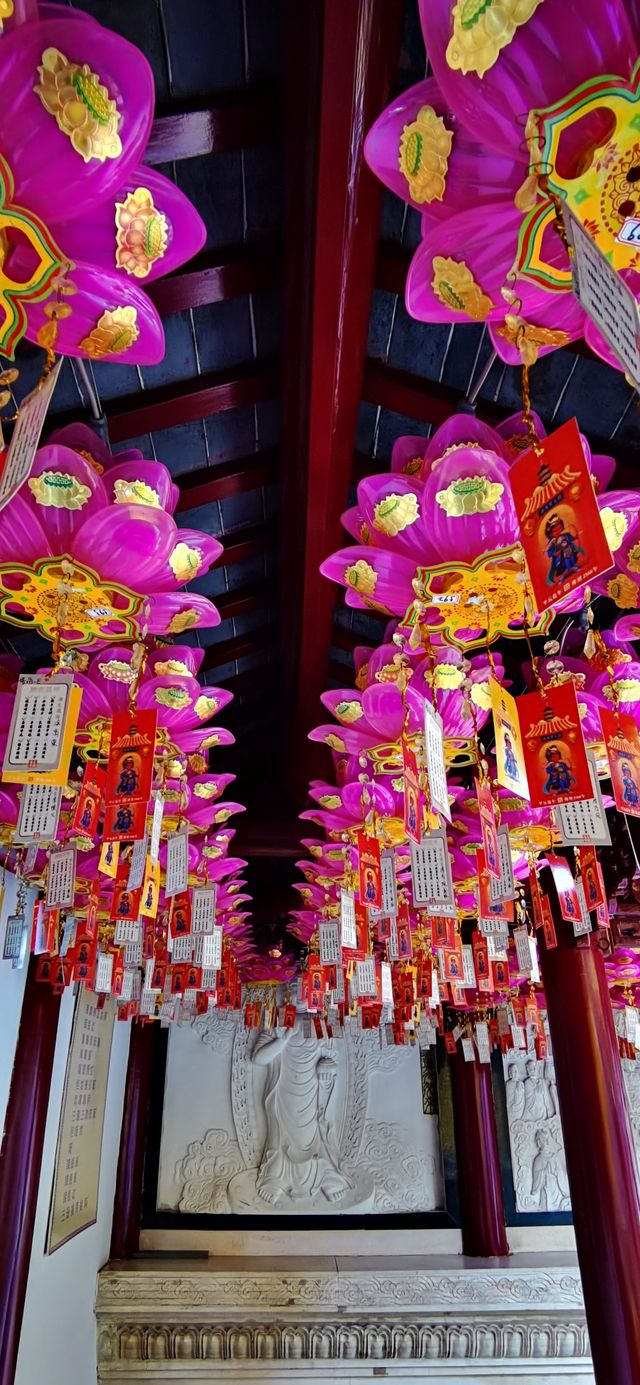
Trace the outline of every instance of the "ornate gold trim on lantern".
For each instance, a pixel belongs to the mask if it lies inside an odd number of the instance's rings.
[[[202,555],[199,550],[181,541],[175,547],[169,557],[168,562],[177,580],[181,582],[185,582],[197,576],[202,564]]]
[[[512,42],[518,28],[528,22],[542,0],[457,0],[452,9],[453,32],[446,51],[446,60],[449,67],[466,75],[471,72],[476,73],[480,79],[496,62],[502,50]]]
[[[490,512],[496,509],[504,492],[504,487],[501,483],[492,481],[485,476],[473,476],[475,477],[458,478],[452,481],[447,488],[436,493],[436,501],[449,517],[461,517]]]
[[[432,106],[425,105],[418,112],[414,120],[403,128],[400,139],[399,152],[399,168],[407,182],[411,198],[419,204],[442,200],[445,192],[448,161],[452,146],[453,133],[447,129],[442,118],[438,116]]]
[[[607,593],[620,609],[634,609],[638,607],[639,590],[638,585],[630,578],[622,573],[607,582]]]
[[[344,579],[347,585],[363,596],[372,596],[375,592],[378,579],[378,575],[375,569],[362,558],[345,568]]]
[[[155,662],[153,671],[155,675],[160,677],[165,676],[190,676],[190,670],[184,662],[174,659],[169,659],[162,662]]]
[[[199,719],[204,720],[216,713],[219,705],[218,699],[212,696],[202,694],[197,699],[194,705],[194,710]]]
[[[100,674],[107,680],[129,685],[134,681],[135,672],[130,663],[122,660],[117,660],[113,659],[105,662],[101,662],[98,666]]]
[[[75,511],[82,509],[91,496],[91,490],[72,474],[47,471],[28,479],[28,486],[37,504],[46,507]]]
[[[364,714],[363,709],[359,701],[349,701],[345,700],[337,704],[334,709],[334,714],[342,724],[353,724],[362,718]]]
[[[196,611],[190,607],[184,610],[176,612],[172,617],[168,627],[168,634],[180,634],[197,626],[198,622],[198,615]]]
[[[191,705],[191,699],[187,691],[181,687],[173,686],[156,688],[154,695],[154,699],[158,705],[177,710],[182,710]]]
[[[78,345],[91,359],[101,359],[108,356],[124,354],[139,338],[139,330],[137,326],[137,309],[132,306],[121,306],[111,310],[105,310],[92,330]]]
[[[485,320],[493,307],[492,301],[477,283],[472,272],[464,261],[457,261],[452,258],[435,255],[432,262],[433,276],[431,286],[435,295],[444,306],[478,321]]]
[[[609,506],[603,506],[600,510],[600,515],[608,545],[612,553],[619,549],[626,534],[629,526],[628,519],[624,511],[617,511]],[[640,572],[640,544],[636,544],[627,555],[627,563],[631,570]],[[631,561],[632,555],[636,555],[637,566]]]
[[[154,489],[141,479],[129,480],[118,478],[114,483],[114,503],[119,504],[135,503],[158,509],[162,508],[159,495]]]
[[[373,524],[375,529],[388,536],[395,537],[401,532],[415,523],[419,517],[419,506],[417,497],[411,493],[407,493],[400,495],[391,493],[379,501],[375,506]]]
[[[121,119],[116,103],[96,73],[92,72],[88,65],[70,62],[57,48],[51,47],[44,50],[38,71],[41,82],[33,88],[46,110],[53,115],[60,130],[69,138],[74,149],[87,164],[92,158],[102,162],[108,159],[118,158],[123,151],[118,131]]]
[[[166,253],[168,238],[168,223],[165,215],[156,209],[151,192],[142,186],[128,194],[124,201],[115,204],[116,244],[116,265],[137,278],[146,278],[155,263],[162,259]]]

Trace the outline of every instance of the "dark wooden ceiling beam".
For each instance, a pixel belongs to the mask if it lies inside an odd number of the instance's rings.
[[[201,668],[203,672],[271,649],[278,631],[271,625],[264,625],[258,630],[245,634],[235,636],[227,640],[220,641],[208,647]],[[256,670],[256,677],[260,676]]]
[[[260,146],[277,139],[278,109],[277,89],[257,88],[227,94],[215,99],[209,107],[189,110],[185,109],[160,116],[154,121],[144,161],[151,166],[216,153]]]
[[[234,408],[261,403],[276,397],[279,387],[279,369],[274,361],[241,365],[222,371],[203,374],[185,381],[147,390],[139,394],[109,401],[107,419],[111,443],[118,443],[149,433],[196,421]]]
[[[176,512],[186,511],[258,489],[263,486],[274,484],[278,478],[279,449],[270,448],[231,462],[212,465],[184,475],[178,478],[180,483],[180,496]]]
[[[274,285],[278,280],[281,264],[280,250],[276,242],[269,241],[205,251],[191,260],[187,270],[178,271],[149,285],[147,291],[161,316],[197,308],[259,292]]]
[[[341,541],[340,513],[348,495],[376,261],[382,188],[363,162],[363,138],[390,95],[396,73],[403,9],[402,0],[326,0],[324,6],[302,6],[289,0],[285,32],[289,63],[287,74],[285,171],[290,175],[285,188],[285,258],[287,273],[285,309],[284,454],[283,530],[287,535],[287,565],[283,573],[283,650],[290,748],[289,779],[298,800],[303,797],[312,759],[302,751],[326,680],[336,592],[318,573],[319,564]],[[300,50],[310,55],[310,70],[300,71]]]
[[[256,588],[227,592],[215,598],[215,604],[221,616],[223,621],[252,613],[257,610],[262,610],[276,599],[276,587],[273,581]]]
[[[274,546],[277,538],[277,533],[274,521],[260,525],[251,526],[237,531],[233,534],[228,536],[223,535],[224,551],[212,565],[213,568],[228,567],[248,560],[258,555],[263,555]]]
[[[364,371],[363,400],[427,425],[439,426],[459,410],[462,400],[460,392],[448,386],[372,359],[368,359]],[[638,458],[637,451],[593,434],[590,429],[589,440],[593,452],[614,455],[624,468],[629,468],[637,475]],[[514,409],[501,407],[492,401],[482,399],[478,402],[477,417],[495,426],[513,414]],[[621,470],[619,483],[623,483],[623,474]],[[380,465],[381,472],[386,467]]]

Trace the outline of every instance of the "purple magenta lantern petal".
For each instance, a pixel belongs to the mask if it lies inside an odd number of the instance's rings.
[[[3,37],[0,55],[0,75],[3,97],[0,109],[0,146],[14,174],[16,202],[39,214],[45,222],[90,220],[94,206],[114,194],[131,167],[141,160],[150,132],[154,106],[154,88],[151,70],[143,54],[121,37],[94,22],[65,17],[21,26],[18,30]],[[87,162],[74,148],[68,135],[58,128],[55,116],[47,111],[35,89],[39,83],[38,70],[47,49],[58,50],[71,64],[86,64],[117,105],[121,153],[115,157],[90,157]]]
[[[221,617],[215,606],[208,598],[192,592],[181,593],[157,593],[149,597],[145,603],[144,617],[150,634],[180,634],[189,629],[214,627],[220,624]]]
[[[629,77],[637,51],[624,0],[608,0],[603,14],[602,0],[545,0],[524,23],[517,27],[511,40],[481,79],[477,74],[454,69],[447,60],[447,51],[452,34],[452,0],[420,0],[420,14],[428,57],[443,96],[473,136],[500,152],[516,158],[522,142],[526,115],[533,105],[541,107],[555,102],[594,74],[611,72]]]
[[[423,483],[400,475],[388,474],[366,477],[358,486],[358,501],[364,515],[370,543],[413,560],[416,564],[438,562],[438,551],[431,536],[431,517],[425,505],[425,491]]]
[[[205,649],[188,646],[172,644],[170,649],[163,647],[150,652],[147,659],[147,668],[152,675],[157,664],[163,665],[170,661],[185,666],[180,671],[195,678],[204,658]],[[207,695],[218,695],[222,690],[211,688],[207,688]],[[224,690],[223,696],[229,701],[233,697]],[[225,701],[218,701],[218,707],[226,705]]]
[[[106,491],[110,502],[118,502],[118,492],[123,493],[125,488],[122,484],[116,488],[116,482],[127,483],[127,495],[130,503],[146,503],[152,508],[161,508],[171,516],[177,503],[179,492],[172,480],[170,472],[162,463],[146,460],[134,460],[125,462],[118,458],[110,459],[110,465],[103,478]],[[136,483],[142,483],[142,487],[148,487],[154,494],[153,498],[141,487],[136,491]],[[157,497],[158,504],[154,506],[154,497]]]
[[[187,261],[200,250],[206,238],[206,228],[196,209],[176,186],[161,174],[145,166],[137,166],[129,174],[113,195],[92,210],[90,243],[92,262],[110,269],[116,266],[116,204],[122,206],[128,195],[142,189],[151,194],[155,210],[163,220],[166,249],[153,261],[137,259],[147,273],[119,268],[126,281],[133,274],[142,287]],[[83,222],[72,220],[60,228],[60,238],[68,255],[75,262],[87,258],[87,233]],[[136,237],[144,247],[147,230],[143,222],[138,231],[133,225],[131,233],[133,237],[130,264],[135,265]],[[58,228],[52,226],[54,239]]]
[[[126,584],[129,579],[137,592],[152,593],[156,587],[164,587],[163,576],[167,569],[169,557],[177,541],[177,531],[173,520],[161,510],[152,509],[142,505],[123,504],[109,507],[79,526],[73,544],[73,557],[97,571],[103,579]]]
[[[53,551],[42,522],[44,515],[37,516],[26,499],[17,493],[13,498],[10,504],[0,511],[0,564],[8,564],[14,562],[27,565],[51,555]]]
[[[425,455],[425,464],[429,470],[438,459],[442,458],[449,449],[463,446],[476,447],[500,456],[509,461],[509,453],[501,439],[500,429],[495,429],[470,414],[457,413],[453,415],[437,428],[426,446]]]
[[[88,263],[77,262],[69,277],[76,289],[71,316],[58,321],[57,350],[64,355],[144,365],[158,364],[163,358],[165,347],[164,330],[159,316],[149,297],[131,281],[125,282],[115,270],[95,267]],[[48,321],[45,303],[29,303],[26,337],[35,343],[39,331]],[[14,251],[11,256],[11,271],[17,273],[24,260],[22,252]]]
[[[107,504],[105,489],[95,468],[79,454],[66,447],[50,445],[40,449],[36,454],[29,479],[21,488],[20,494],[46,531],[53,553],[71,553],[79,522],[92,521]]]
[[[54,430],[48,437],[48,444],[63,446],[77,452],[90,456],[103,471],[113,465],[113,457],[107,446],[93,429],[89,425],[80,422],[70,424],[61,429]]]
[[[515,543],[519,532],[508,477],[508,467],[497,454],[474,448],[460,448],[447,455],[433,467],[425,484],[423,506],[429,521],[432,542],[442,562],[472,562],[484,553]],[[485,486],[477,492],[477,513],[468,513],[469,500],[465,497],[465,485]]]

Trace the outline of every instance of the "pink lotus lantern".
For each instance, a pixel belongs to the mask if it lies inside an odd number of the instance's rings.
[[[0,274],[0,350],[10,357],[22,336],[52,345],[63,354],[149,365],[161,360],[164,353],[164,332],[157,312],[141,286],[188,260],[204,244],[205,228],[194,208],[172,183],[142,164],[155,108],[153,78],[144,54],[91,18],[61,6],[46,5],[41,18],[3,36],[0,48],[0,80],[3,96],[0,118],[0,194],[4,231],[10,235]],[[54,342],[50,336],[52,299],[56,299]]]
[[[617,230],[638,208],[635,184],[625,176],[633,164],[630,110],[638,100],[631,74],[639,46],[638,13],[622,0],[588,0],[587,7],[579,0],[492,0],[487,4],[451,4],[451,0],[421,0],[420,11],[428,57],[434,76],[409,89],[382,114],[368,136],[365,153],[372,168],[385,184],[422,213],[422,238],[410,268],[406,292],[408,310],[417,319],[435,322],[486,322],[497,353],[508,363],[520,363],[522,343],[531,353],[551,351],[582,335],[600,356],[621,368],[573,295],[568,255],[556,227],[557,198],[567,198],[581,212],[590,232],[637,292],[636,251],[615,241]],[[603,84],[601,73],[619,74]],[[625,121],[631,131],[625,144]]]
[[[166,468],[159,463],[112,459],[109,469],[99,476],[93,461],[67,446],[52,444],[38,450],[29,479],[0,514],[0,617],[16,625],[37,630],[46,638],[86,648],[137,637],[141,630],[154,635],[176,634],[192,628],[218,625],[220,617],[208,598],[179,590],[187,581],[204,572],[223,550],[211,535],[179,528],[171,516],[178,496]]]

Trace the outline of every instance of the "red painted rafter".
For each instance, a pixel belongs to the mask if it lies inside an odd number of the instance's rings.
[[[276,284],[280,270],[280,254],[277,244],[270,241],[249,245],[235,246],[222,249],[205,251],[191,260],[187,269],[178,271],[149,285],[147,290],[161,316],[210,305],[252,293],[257,293]]]
[[[279,373],[277,365],[271,361],[236,366],[233,370],[204,374],[185,381],[146,390],[141,394],[109,402],[107,418],[111,443],[117,443],[152,432],[199,420],[233,408],[260,403],[276,397],[278,391]]]
[[[313,264],[297,266],[303,282],[290,283],[289,309],[285,319],[285,339],[289,340],[284,418],[286,461],[284,520],[291,555],[285,578],[288,601],[284,616],[284,654],[289,659],[290,693],[294,718],[289,733],[291,782],[301,797],[309,763],[302,751],[307,731],[317,717],[318,699],[326,680],[336,590],[318,575],[318,565],[341,541],[340,515],[347,497],[362,380],[362,371],[376,261],[381,188],[363,162],[363,138],[387,100],[396,71],[403,6],[402,0],[326,0],[319,42],[323,59],[318,92],[305,72],[309,89],[305,119],[310,123],[315,103],[319,103],[315,207],[304,184],[301,216],[286,218],[286,230],[294,256],[301,243],[313,250]],[[285,160],[292,174],[288,207],[294,209],[298,165]],[[296,317],[302,312],[308,328],[308,341],[303,343]],[[290,417],[286,399],[298,394],[302,404]],[[300,364],[307,357],[309,377],[301,388]],[[291,42],[291,63],[300,67],[298,46]],[[306,460],[306,494],[300,483],[300,466]],[[299,96],[299,77],[293,69],[293,90]],[[298,667],[293,682],[292,655]],[[291,337],[300,349],[292,352]]]
[[[224,551],[212,566],[215,568],[226,567],[246,561],[258,555],[262,555],[275,546],[277,536],[274,522],[270,522],[262,525],[251,526],[237,531],[228,537],[223,535],[221,540],[224,544]]]
[[[208,647],[201,667],[203,671],[210,670],[272,648],[274,641],[274,630],[273,626],[268,625],[248,634],[236,636],[224,641],[220,641]]]
[[[228,463],[223,463],[200,469],[180,477],[181,492],[177,507],[178,512],[185,511],[226,499],[232,496],[252,491],[277,482],[279,453],[275,447]]]
[[[277,92],[271,89],[258,89],[235,93],[221,98],[210,108],[173,112],[154,121],[145,157],[146,164],[154,165],[205,155],[264,145],[277,137],[277,117],[278,113]]]
[[[266,583],[259,588],[241,589],[237,591],[231,591],[215,597],[214,601],[223,621],[248,614],[257,610],[261,610],[270,605],[275,599],[276,594],[274,583]]]

